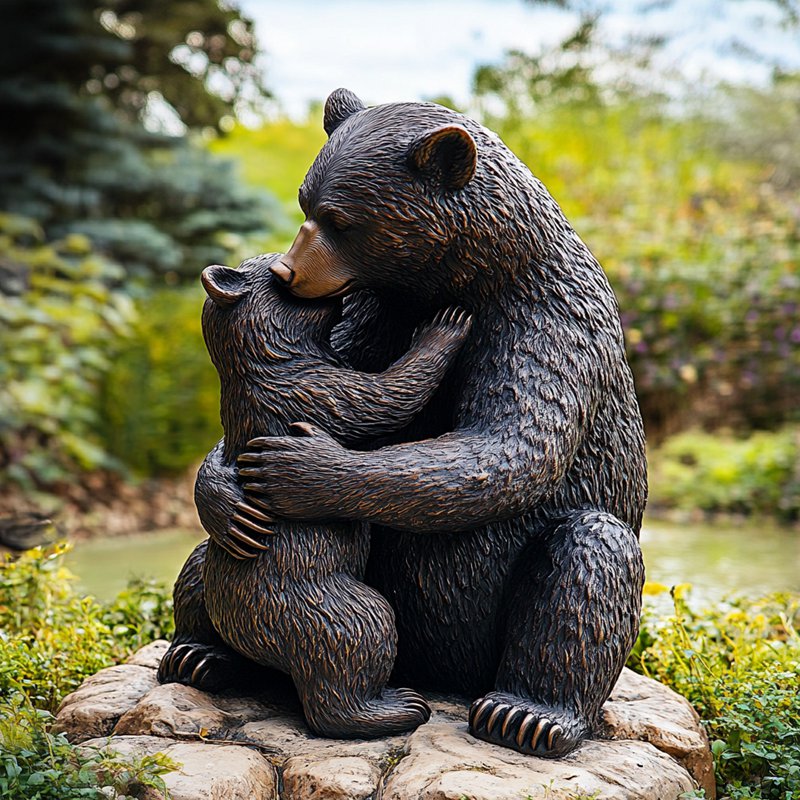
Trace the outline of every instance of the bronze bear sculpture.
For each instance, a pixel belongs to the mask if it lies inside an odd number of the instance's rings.
[[[386,689],[396,650],[395,616],[383,597],[361,582],[369,549],[368,527],[361,523],[284,523],[266,528],[253,522],[260,535],[271,537],[265,545],[243,531],[218,545],[213,539],[197,546],[175,584],[176,637],[160,665],[159,680],[188,682],[199,688],[218,689],[236,678],[236,671],[248,673],[248,662],[288,673],[296,686],[308,724],[318,734],[341,737],[377,737],[414,729],[428,719],[431,711],[423,698],[411,689]],[[456,310],[444,312],[418,331],[409,351],[382,373],[368,374],[348,370],[327,341],[341,311],[341,300],[298,301],[282,288],[269,269],[280,257],[273,253],[244,262],[238,270],[217,266],[207,268],[201,277],[208,296],[203,309],[203,332],[211,358],[219,373],[224,437],[208,458],[231,466],[252,437],[285,435],[299,415],[329,432],[344,444],[354,445],[400,429],[429,401],[466,337],[470,326],[469,316]],[[196,486],[198,510],[213,537],[216,488],[202,467]],[[240,502],[236,514],[265,523],[258,506]]]
[[[351,93],[340,89],[327,100],[324,124],[329,137],[303,183],[298,199],[307,218],[286,258],[272,268],[297,295],[308,298],[347,293],[342,322],[334,332],[333,346],[357,369],[379,370],[403,349],[419,319],[439,307],[456,304],[473,314],[473,328],[447,381],[418,418],[389,445],[363,451],[347,450],[325,435],[267,438],[241,458],[244,491],[282,518],[358,519],[373,524],[367,582],[385,596],[396,612],[399,650],[393,680],[418,688],[460,692],[473,696],[469,729],[480,738],[529,753],[555,757],[567,753],[598,727],[600,710],[622,668],[638,632],[643,568],[638,538],[647,491],[643,428],[625,353],[617,303],[603,271],[544,187],[493,133],[460,114],[434,104],[404,103],[367,108]]]
[[[298,195],[306,220],[287,255],[271,267],[291,292],[305,299],[345,296],[342,319],[330,337],[334,349],[351,368],[378,373],[406,350],[418,323],[440,308],[457,304],[472,315],[472,329],[446,380],[413,422],[399,433],[349,449],[316,428],[307,436],[260,437],[239,460],[239,475],[214,460],[207,465],[207,479],[216,489],[214,534],[221,542],[246,532],[264,542],[258,528],[273,519],[354,520],[370,523],[371,546],[365,581],[385,596],[395,613],[399,643],[392,682],[474,697],[468,722],[474,736],[526,753],[554,757],[566,754],[598,729],[601,710],[637,637],[644,572],[638,538],[647,492],[643,427],[625,354],[617,303],[605,274],[545,188],[493,133],[467,117],[432,103],[397,103],[368,108],[348,90],[336,90],[325,104],[324,126],[329,138],[309,171]],[[259,517],[233,511],[242,490]]]

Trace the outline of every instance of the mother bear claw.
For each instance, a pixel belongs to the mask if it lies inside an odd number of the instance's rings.
[[[493,692],[474,701],[469,710],[469,730],[475,737],[487,742],[510,748],[524,754],[548,758],[561,757],[573,751],[589,732],[589,726],[574,713],[562,708],[552,708],[505,693]]]
[[[241,658],[227,649],[196,643],[182,643],[172,645],[162,659],[158,671],[158,679],[160,683],[176,682],[207,692],[215,692],[230,685],[232,676],[238,669]]]

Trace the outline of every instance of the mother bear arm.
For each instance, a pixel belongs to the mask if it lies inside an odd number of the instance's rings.
[[[549,495],[570,467],[585,432],[588,404],[575,392],[549,393],[553,401],[534,403],[535,411],[519,409],[495,419],[486,429],[474,427],[455,431],[437,438],[387,447],[367,452],[347,450],[322,431],[303,437],[275,437],[253,440],[251,450],[240,458],[240,475],[246,495],[276,513],[289,518],[303,519],[344,518],[373,522],[396,529],[421,532],[466,530],[527,512]]]

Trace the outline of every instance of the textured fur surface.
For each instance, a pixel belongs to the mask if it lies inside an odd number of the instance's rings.
[[[473,328],[450,376],[418,418],[387,446],[353,450],[324,435],[261,439],[241,459],[244,494],[281,519],[354,519],[372,524],[372,546],[366,580],[387,598],[396,615],[399,646],[394,678],[415,687],[467,693],[476,698],[469,721],[474,735],[525,752],[557,757],[568,752],[596,728],[600,711],[637,636],[643,570],[638,538],[647,492],[643,429],[624,349],[616,299],[600,266],[544,187],[493,133],[460,114],[434,104],[392,104],[367,109],[350,93],[339,89],[328,101],[324,120],[329,137],[299,191],[307,223],[275,271],[296,295],[307,298],[347,294],[342,319],[331,339],[339,354],[355,368],[380,371],[405,349],[418,322],[434,309],[457,303],[473,315]]]
[[[224,437],[199,472],[196,494],[199,513],[212,539],[196,548],[179,577],[175,591],[176,638],[162,662],[159,676],[162,681],[179,681],[209,689],[221,688],[239,677],[252,682],[276,678],[256,665],[291,675],[310,726],[315,732],[332,736],[379,736],[412,729],[429,718],[429,708],[415,691],[386,689],[397,649],[393,612],[383,597],[362,582],[369,546],[368,531],[364,523],[272,523],[255,503],[245,503],[220,475],[229,477],[237,456],[252,437],[286,435],[292,421],[300,418],[324,428],[340,442],[355,445],[404,427],[431,397],[470,329],[468,315],[457,311],[443,313],[418,332],[408,352],[380,374],[366,374],[347,369],[328,342],[333,325],[340,318],[341,300],[298,301],[278,286],[268,267],[279,258],[271,254],[244,263],[238,270],[210,266],[202,275],[208,296],[203,313],[203,331],[209,351],[220,376]]]

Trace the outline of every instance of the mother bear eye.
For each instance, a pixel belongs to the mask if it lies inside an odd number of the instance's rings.
[[[331,209],[319,209],[318,214],[318,221],[324,226],[341,233],[346,231],[353,227],[353,220],[339,211]]]

